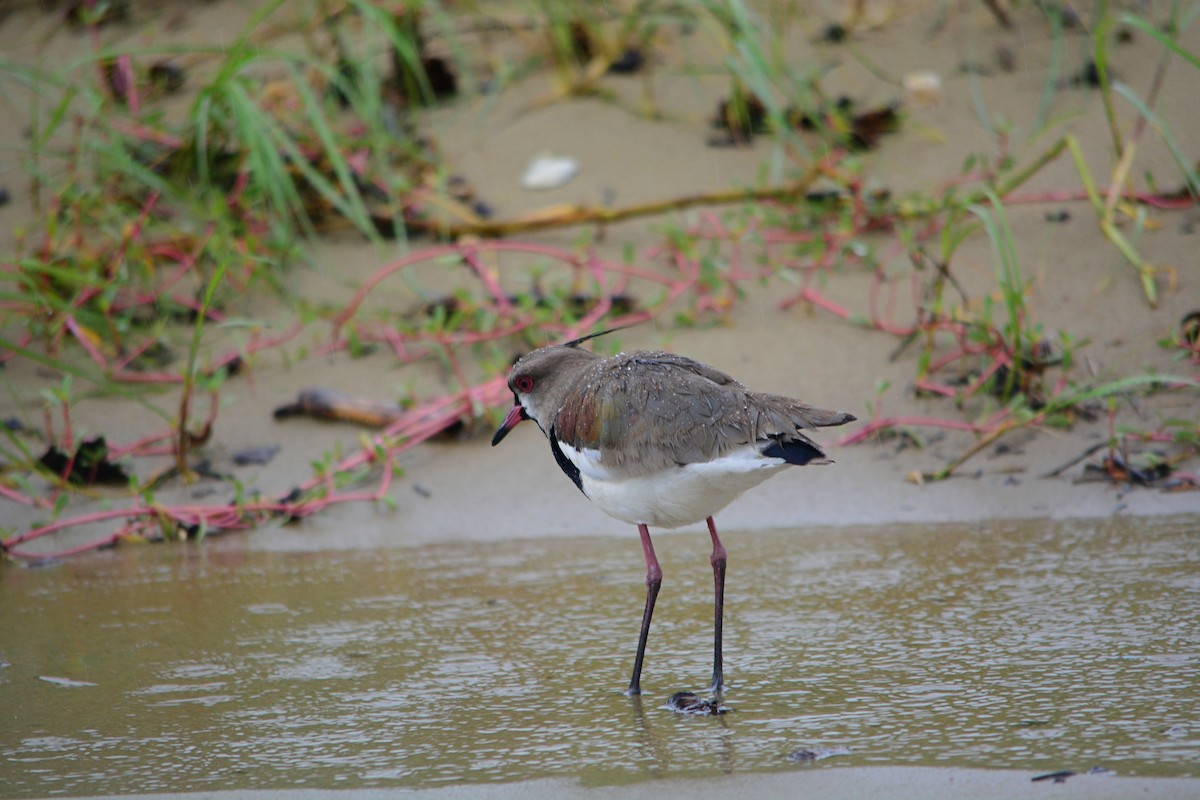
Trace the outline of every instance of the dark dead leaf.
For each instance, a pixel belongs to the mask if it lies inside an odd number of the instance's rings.
[[[174,351],[164,343],[156,340],[148,346],[143,348],[128,364],[128,368],[138,372],[163,368],[168,366],[175,361],[177,357]]]
[[[1100,69],[1094,60],[1089,60],[1079,71],[1067,79],[1067,83],[1072,86],[1088,88],[1100,88],[1102,81],[1102,77]],[[1111,83],[1118,79],[1110,68],[1106,79]]]
[[[1083,480],[1106,480],[1115,484],[1127,484],[1145,486],[1153,486],[1172,475],[1172,468],[1167,462],[1156,459],[1146,466],[1137,466],[1128,463],[1121,453],[1114,451],[1105,456],[1099,464],[1089,464],[1084,467]]]
[[[1195,348],[1200,342],[1200,309],[1189,313],[1182,318],[1179,325],[1180,337],[1180,341],[1190,347]]]
[[[822,41],[828,43],[842,43],[847,39],[848,33],[845,27],[838,23],[832,23],[825,27],[819,38]]]
[[[899,127],[899,103],[858,111],[856,102],[844,94],[831,102],[826,102],[814,111],[794,109],[786,113],[791,126],[807,131],[822,131],[831,137],[834,143],[851,150],[858,151],[870,149],[876,146],[883,135],[897,131]]]
[[[644,66],[645,58],[640,48],[631,47],[624,50],[621,55],[612,62],[608,68],[608,72],[612,74],[623,75],[632,74],[637,72]]]
[[[82,440],[71,458],[55,445],[51,445],[39,460],[41,465],[70,483],[79,486],[108,485],[128,485],[130,477],[123,467],[110,461],[106,441],[103,435]]]
[[[756,134],[764,133],[768,130],[767,109],[762,100],[752,93],[740,98],[723,99],[718,104],[715,115],[711,121],[711,126],[728,135],[728,139],[712,140],[709,144],[745,144]]]
[[[896,132],[899,128],[898,106],[893,104],[863,112],[853,117],[849,139],[852,149],[864,150],[874,148],[883,135]]]
[[[174,94],[182,90],[186,82],[186,72],[180,65],[168,60],[156,62],[149,67],[148,77],[151,88],[162,94]]]
[[[416,59],[412,59],[412,52],[401,52],[398,48],[392,49],[392,73],[389,79],[390,86],[404,101],[420,104],[426,104],[455,95],[457,91],[457,78],[451,66],[445,59],[427,52],[427,43],[422,31],[422,19],[420,6],[403,6],[395,16],[396,26],[405,33],[403,38],[416,44]]]
[[[444,99],[456,96],[458,91],[456,74],[447,60],[437,56],[430,56],[422,59],[421,63],[426,75],[434,98],[439,99]]]

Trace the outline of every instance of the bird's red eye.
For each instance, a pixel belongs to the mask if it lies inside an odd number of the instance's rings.
[[[527,394],[534,388],[534,379],[528,375],[522,375],[515,378],[514,385],[519,392]]]

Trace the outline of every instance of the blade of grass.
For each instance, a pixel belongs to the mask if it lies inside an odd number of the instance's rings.
[[[1037,110],[1031,127],[1035,136],[1045,128],[1046,124],[1061,76],[1061,62],[1064,45],[1064,28],[1061,11],[1057,7],[1041,6],[1049,21],[1051,28],[1050,50],[1048,63]]]
[[[1105,213],[1105,202],[1099,193],[1084,156],[1075,138],[1068,134],[1064,139],[1065,144],[1071,155],[1086,194],[1098,217],[1101,230],[1137,272],[1145,296],[1152,307],[1157,307],[1158,300],[1154,269],[1145,263],[1132,245]]]
[[[187,362],[183,374],[183,383],[178,414],[173,423],[176,427],[176,467],[181,475],[186,477],[191,474],[186,461],[187,452],[190,448],[191,434],[188,425],[196,383],[200,373],[198,368],[200,348],[208,312],[211,307],[218,287],[225,277],[227,265],[226,260],[220,260],[217,265],[207,284],[195,321],[189,346]]]
[[[1185,184],[1193,196],[1200,196],[1200,173],[1189,163],[1178,144],[1165,124],[1137,95],[1129,86],[1121,82],[1116,82],[1113,89],[1128,101],[1149,123],[1162,138],[1184,177]]]
[[[1200,56],[1184,48],[1176,39],[1182,30],[1174,30],[1171,35],[1145,19],[1129,12],[1124,12],[1119,17],[1120,22],[1136,29],[1157,41],[1170,52],[1187,62],[1196,68],[1200,70]]]
[[[1115,154],[1121,155],[1124,150],[1124,140],[1117,122],[1114,104],[1112,100],[1111,81],[1108,65],[1108,51],[1113,20],[1109,0],[1101,0],[1097,13],[1097,21],[1093,35],[1093,61],[1103,105],[1111,136]]]
[[[1005,338],[1011,361],[1004,387],[1004,396],[1008,397],[1020,382],[1023,357],[1029,346],[1024,329],[1025,313],[1024,288],[1012,235],[1001,200],[991,190],[987,190],[987,195],[992,207],[991,211],[979,205],[968,206],[968,211],[981,220],[992,244],[996,277],[1006,311]]]
[[[306,81],[293,69],[293,79],[304,105],[306,116],[322,146],[324,155],[332,168],[341,188],[340,193],[316,170],[307,168],[307,159],[297,158],[295,163],[326,201],[336,208],[366,236],[372,237],[376,231],[348,163],[327,121],[326,111],[318,101]],[[291,137],[284,136],[285,140],[291,142]]]

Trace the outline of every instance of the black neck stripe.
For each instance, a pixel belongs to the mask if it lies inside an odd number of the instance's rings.
[[[556,431],[553,425],[551,425],[548,438],[550,442],[552,452],[558,465],[562,470],[571,480],[582,493],[583,490],[581,476],[578,468],[565,454],[559,445]]]

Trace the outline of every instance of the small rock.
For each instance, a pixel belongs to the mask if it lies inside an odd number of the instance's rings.
[[[255,465],[264,465],[270,462],[279,451],[280,445],[267,445],[249,448],[236,452],[232,457],[233,462],[238,466]]]

